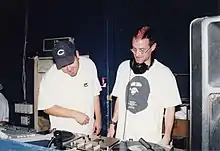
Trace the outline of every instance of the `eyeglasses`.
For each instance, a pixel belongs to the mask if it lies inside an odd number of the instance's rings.
[[[148,48],[138,48],[140,49],[134,48],[130,49],[133,53],[137,53],[139,50],[140,54],[144,55],[142,54],[144,54],[150,50],[152,48],[150,47],[151,48],[146,49]]]

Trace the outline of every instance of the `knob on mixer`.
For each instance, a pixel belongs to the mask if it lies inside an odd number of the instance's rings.
[[[62,132],[60,131],[55,131],[54,134],[54,138],[55,136],[54,141],[54,145],[56,148],[61,150],[64,149],[63,145],[62,136]]]
[[[94,146],[90,143],[89,143],[85,145],[84,148],[86,150],[90,149]]]

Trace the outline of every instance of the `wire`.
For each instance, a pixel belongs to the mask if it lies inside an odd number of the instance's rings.
[[[110,96],[109,83],[109,63],[108,65],[109,59],[109,55],[108,57],[109,49],[109,42],[108,44],[109,38],[109,22],[107,18],[106,23],[106,70],[107,68],[106,73],[106,84],[107,92],[107,96]],[[112,103],[110,109],[109,108],[109,100],[107,100],[106,104],[107,110],[106,108],[107,112],[107,126],[109,125],[112,118],[111,114],[112,108]],[[111,108],[111,112],[110,110]],[[110,111],[110,115],[109,113]]]
[[[24,48],[23,52],[22,67],[22,80],[23,90],[24,100],[26,100],[26,70],[25,66],[26,60],[26,54],[27,42],[28,26],[28,0],[25,0],[25,22],[24,37]]]
[[[140,138],[139,141],[140,144],[144,146],[147,150],[155,151],[150,144],[151,143],[149,143],[142,138]]]
[[[48,144],[47,147],[50,148],[51,146],[53,142],[54,144],[54,141],[55,137],[52,137],[52,138]]]
[[[124,122],[123,135],[123,140],[125,140],[125,133],[127,122],[127,103],[126,101],[125,108],[125,118]],[[130,92],[128,90],[128,93],[126,95],[126,100],[128,101],[130,96]],[[129,71],[129,76],[128,85],[131,79],[131,68]]]

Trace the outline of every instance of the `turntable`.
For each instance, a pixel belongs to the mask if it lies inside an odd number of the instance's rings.
[[[172,151],[173,149],[174,148],[167,149],[169,148],[165,148],[157,144],[151,143],[146,141],[142,138],[140,138],[139,141],[121,141],[120,144],[115,145],[112,149],[114,151]]]
[[[100,136],[91,135],[77,134],[73,134],[69,132],[65,131],[55,131],[54,133],[54,137],[53,137],[48,145],[48,147],[49,147],[61,150],[76,151],[80,150],[81,151],[107,151],[120,141],[119,140],[115,138],[111,138]]]

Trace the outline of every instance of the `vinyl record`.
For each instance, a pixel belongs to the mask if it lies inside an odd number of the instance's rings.
[[[66,131],[61,131],[62,135],[61,133],[62,141],[65,142],[75,138],[75,135],[73,133]]]

